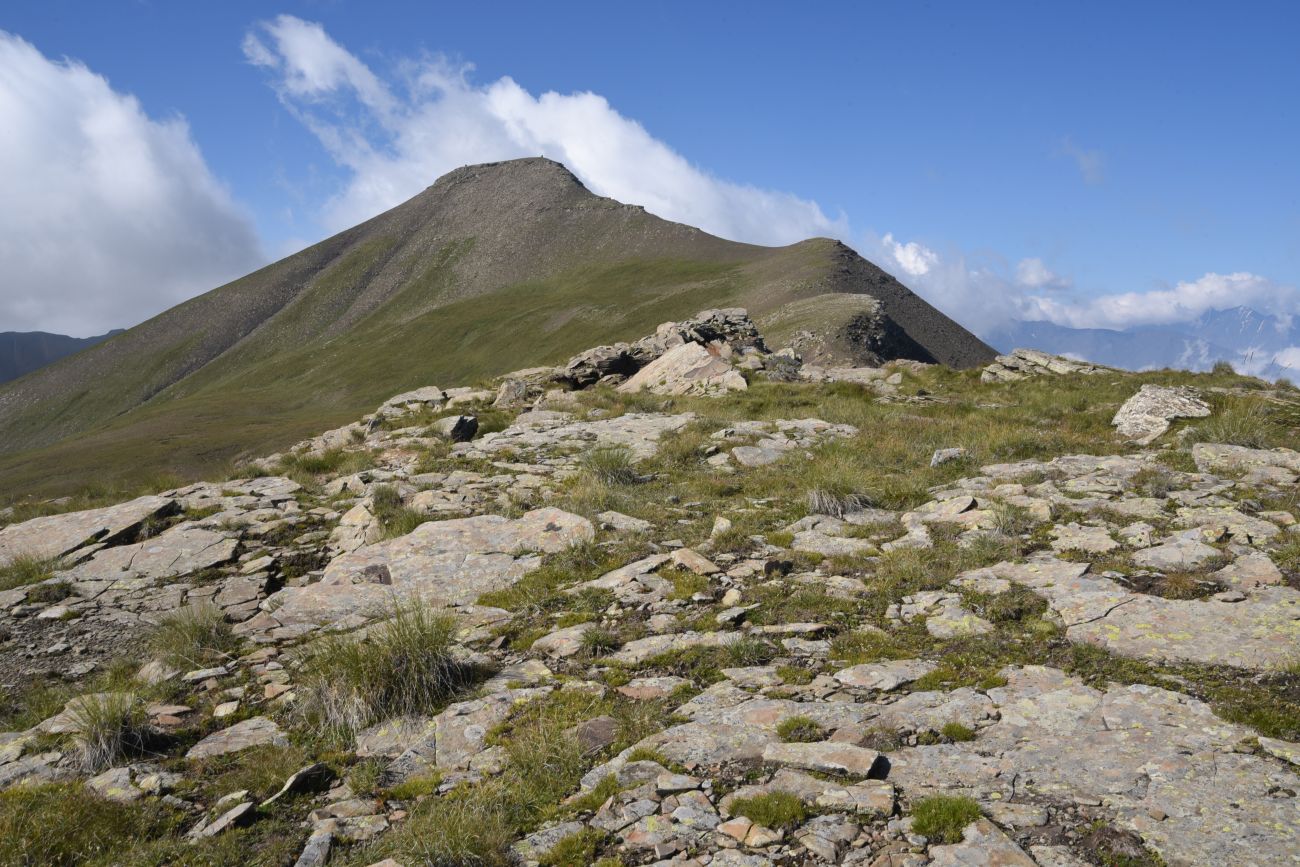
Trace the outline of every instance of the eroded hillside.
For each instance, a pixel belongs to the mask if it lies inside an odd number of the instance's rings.
[[[866,865],[1289,864],[1300,845],[1300,536],[1295,528],[1300,455],[1293,450],[1300,394],[1227,372],[1128,374],[1028,352],[1002,358],[982,373],[907,362],[853,368],[819,366],[769,344],[742,311],[719,310],[479,387],[423,382],[357,420],[241,466],[235,475],[76,512],[80,500],[21,505],[0,531],[0,731],[0,864],[227,864]]]

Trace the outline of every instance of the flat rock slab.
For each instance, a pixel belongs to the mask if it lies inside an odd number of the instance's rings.
[[[732,632],[688,632],[684,633],[651,636],[629,642],[621,649],[608,657],[610,661],[627,664],[639,664],[659,654],[674,650],[695,647],[724,647],[739,641],[742,637],[740,633]]]
[[[1104,804],[1120,826],[1133,829],[1170,864],[1289,864],[1300,843],[1296,798],[1278,790],[1296,791],[1295,772],[1270,757],[1235,752],[1238,745],[1252,731],[1219,719],[1204,702],[1145,684],[1095,690],[1055,669],[1031,666],[1004,669],[1008,685],[988,691],[999,718],[981,731],[978,742],[915,747],[891,753],[889,780],[914,797],[957,790],[983,800],[1043,797]]]
[[[154,538],[138,543],[107,548],[98,552],[89,560],[62,574],[74,580],[102,580],[118,578],[144,578],[161,579],[184,575],[228,562],[234,558],[239,542],[222,533],[187,524],[182,524],[171,528]]]
[[[540,564],[540,554],[556,552],[594,537],[594,529],[587,519],[558,509],[546,508],[532,511],[515,520],[493,515],[424,523],[405,536],[361,548],[338,557],[329,564],[321,581],[303,588],[287,588],[277,596],[284,604],[241,625],[241,632],[263,632],[277,638],[303,634],[321,625],[355,626],[383,612],[397,600],[419,598],[439,607],[472,603],[481,594],[511,585]]]
[[[0,529],[0,564],[23,555],[46,559],[60,557],[90,542],[109,542],[133,529],[146,519],[174,507],[174,501],[168,497],[156,496],[145,496],[127,502],[104,508],[40,517]]]
[[[765,763],[785,767],[791,767],[816,772],[864,777],[869,776],[881,756],[875,751],[850,744],[828,742],[808,743],[770,743],[764,749],[762,758]]]
[[[842,670],[832,676],[844,686],[873,690],[889,691],[916,680],[932,671],[937,667],[935,663],[918,659],[907,659],[876,663],[856,665]]]
[[[1209,405],[1200,399],[1199,393],[1194,389],[1182,386],[1171,387],[1145,384],[1121,406],[1112,421],[1120,435],[1141,445],[1148,444],[1167,431],[1172,419],[1182,417],[1208,417],[1211,412]]]
[[[979,818],[964,829],[962,843],[935,846],[930,849],[931,867],[1038,867],[1038,863],[988,819]]]
[[[1156,546],[1135,552],[1132,559],[1137,565],[1164,571],[1183,571],[1196,569],[1222,555],[1218,550],[1197,540],[1184,538],[1177,538]]]
[[[1049,560],[1020,564],[1003,563],[967,574],[1000,577],[1029,587],[1045,598],[1064,623],[1068,639],[1074,642],[1096,644],[1122,655],[1154,659],[1221,664],[1262,671],[1276,668],[1292,660],[1300,637],[1300,592],[1283,586],[1254,588],[1240,601],[1166,599],[1130,591],[1111,579],[1085,575],[1089,564]]]
[[[275,722],[265,717],[254,717],[212,734],[204,738],[188,751],[185,758],[194,759],[214,757],[244,750],[253,747],[266,745],[287,746],[288,741]]]
[[[525,454],[543,453],[552,457],[556,452],[575,451],[593,446],[626,446],[637,460],[652,457],[657,451],[660,437],[680,430],[696,418],[694,414],[628,413],[614,418],[591,421],[577,421],[568,412],[533,412],[521,414],[512,425],[499,432],[489,433],[465,446],[465,455],[472,457],[492,457],[503,451]]]

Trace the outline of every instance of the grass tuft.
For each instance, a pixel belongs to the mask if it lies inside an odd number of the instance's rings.
[[[982,815],[977,803],[969,797],[936,795],[919,800],[912,806],[913,831],[931,840],[951,844],[961,842],[965,828]]]
[[[588,475],[600,483],[608,485],[627,485],[635,483],[641,479],[635,468],[635,462],[631,451],[628,447],[620,445],[607,445],[594,447],[583,456],[581,466]]]
[[[803,802],[798,796],[788,792],[778,791],[752,797],[734,799],[729,808],[733,815],[744,816],[756,824],[775,830],[790,830],[802,824],[807,817],[807,810]]]
[[[239,645],[239,640],[219,609],[211,603],[201,603],[180,608],[163,616],[151,630],[148,639],[150,650],[163,661],[178,668],[195,669],[208,667],[229,657]]]
[[[144,713],[134,693],[108,692],[81,696],[69,703],[68,713],[73,730],[69,738],[77,763],[83,770],[93,773],[111,766],[130,755],[138,754],[142,749],[148,735]]]
[[[792,716],[781,721],[776,728],[776,734],[786,743],[810,743],[825,740],[826,731],[814,720],[806,716]]]
[[[361,635],[328,635],[309,648],[303,660],[304,673],[295,712],[320,735],[347,740],[369,725],[398,716],[426,714],[438,708],[471,680],[473,673],[453,655],[452,649],[457,629],[454,617],[435,613],[419,602],[394,603],[386,620]]]
[[[0,591],[31,585],[52,578],[59,565],[58,558],[41,558],[24,554],[19,554],[0,566]]]

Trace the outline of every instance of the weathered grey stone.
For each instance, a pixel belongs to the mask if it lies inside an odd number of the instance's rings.
[[[647,390],[655,394],[670,395],[707,395],[747,389],[745,378],[717,350],[713,351],[697,343],[686,343],[669,350],[637,372],[617,389],[621,392],[630,393]]]
[[[592,623],[583,623],[555,631],[534,641],[530,648],[535,652],[544,654],[553,658],[566,658],[574,655],[582,650],[583,636],[594,627]]]
[[[174,500],[161,496],[146,496],[109,507],[36,518],[0,529],[0,565],[20,555],[47,559],[61,557],[90,542],[109,543],[137,528],[144,520],[175,508]]]
[[[322,581],[302,588],[287,588],[279,594],[283,605],[240,626],[241,631],[270,630],[274,636],[302,634],[320,625],[354,625],[383,612],[395,600],[419,598],[433,605],[469,604],[481,594],[511,585],[538,565],[541,553],[552,553],[593,537],[594,529],[587,519],[551,507],[530,512],[515,520],[493,515],[424,523],[405,536],[361,548],[336,558],[327,567]]]
[[[471,415],[453,415],[435,421],[432,427],[439,435],[453,442],[463,442],[472,440],[478,430],[479,424],[477,418]]]
[[[186,754],[187,759],[200,759],[223,755],[254,747],[267,745],[286,746],[288,741],[275,722],[266,717],[254,717],[207,736],[194,745]]]
[[[1109,372],[1113,369],[1085,362],[1078,361],[1030,349],[1014,349],[1010,354],[997,356],[981,373],[981,382],[1012,382],[1032,376],[1050,375],[1081,374],[1089,375]]]
[[[688,632],[666,635],[651,636],[629,642],[608,658],[614,662],[628,664],[639,664],[652,657],[670,650],[693,647],[723,647],[739,641],[742,636],[734,632]]]
[[[1135,552],[1132,561],[1141,566],[1166,571],[1184,571],[1193,570],[1222,555],[1217,549],[1193,539],[1183,538],[1174,538],[1162,544]]]
[[[844,774],[865,777],[870,775],[880,757],[876,751],[848,744],[825,741],[810,743],[770,743],[763,750],[762,759],[765,763],[831,774]]]
[[[980,818],[966,827],[961,843],[931,847],[929,851],[934,867],[1039,867],[1028,855],[989,820]]]
[[[1230,665],[1264,671],[1286,663],[1300,637],[1300,592],[1284,587],[1258,587],[1240,602],[1166,599],[1130,591],[1110,579],[1085,575],[1089,564],[1042,559],[1022,564],[1005,563],[971,573],[999,577],[1028,586],[1044,597],[1065,626],[1070,641],[1098,644],[1123,655],[1157,659]]]
[[[154,538],[135,544],[106,548],[64,574],[74,580],[98,580],[124,578],[143,578],[160,579],[183,575],[225,563],[233,559],[239,544],[238,540],[221,533],[186,523],[171,528]]]
[[[909,659],[852,666],[835,673],[834,678],[845,686],[871,690],[890,691],[918,679],[936,668],[936,664],[925,660]]]
[[[1210,407],[1202,400],[1195,389],[1182,386],[1164,386],[1145,384],[1121,406],[1112,421],[1120,435],[1141,445],[1147,445],[1168,430],[1172,419],[1182,417],[1205,417],[1210,415]]]

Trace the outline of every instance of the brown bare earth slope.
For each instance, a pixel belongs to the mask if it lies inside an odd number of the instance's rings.
[[[801,301],[804,318],[817,295],[867,294],[880,300],[895,355],[967,368],[992,359],[993,350],[848,247],[824,238],[773,249],[731,242],[591,193],[559,163],[538,158],[458,168],[409,201],[338,235],[176,307],[113,338],[0,387],[0,501],[70,490],[92,479],[108,485],[138,481],[150,473],[171,472],[190,478],[241,456],[271,451],[335,421],[350,419],[395,392],[432,383],[461,383],[535,364],[557,362],[593,344],[641,336],[658,324],[712,306],[742,306],[761,316]]]

